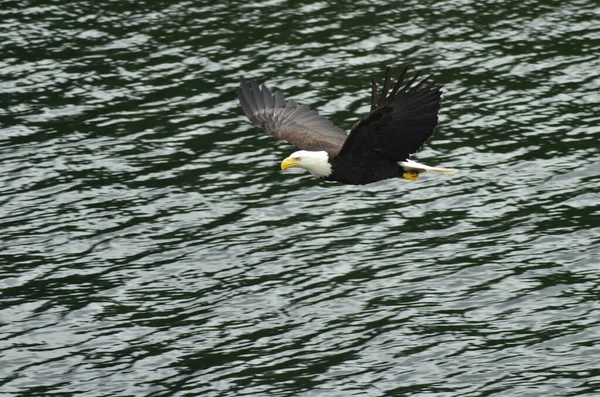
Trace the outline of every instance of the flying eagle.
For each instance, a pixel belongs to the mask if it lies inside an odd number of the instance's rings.
[[[253,80],[248,81],[243,78],[236,92],[243,111],[251,122],[276,138],[288,141],[300,149],[282,161],[281,168],[299,167],[305,169],[318,178],[349,184],[367,184],[394,177],[415,180],[423,172],[453,173],[458,170],[427,166],[408,159],[420,149],[427,139],[431,137],[438,122],[442,86],[433,82],[427,83],[431,75],[418,82],[419,72],[406,82],[407,67],[403,70],[390,92],[391,70],[389,66],[385,74],[381,94],[377,96],[377,84],[373,78],[371,86],[371,111],[360,119],[347,134],[337,127],[330,121],[304,105],[299,105],[293,100],[286,101],[280,92],[273,93],[264,85],[259,85]]]

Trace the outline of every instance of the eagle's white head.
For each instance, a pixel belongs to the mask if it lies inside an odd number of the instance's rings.
[[[325,151],[311,151],[301,150],[291,154],[291,155],[282,161],[281,166],[282,170],[293,167],[299,167],[308,171],[313,175],[320,178],[327,177],[332,174],[332,168],[329,162],[329,154]]]

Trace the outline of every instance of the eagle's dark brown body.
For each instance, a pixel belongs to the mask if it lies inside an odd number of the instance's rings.
[[[395,161],[384,158],[380,156],[360,156],[356,157],[352,155],[338,156],[335,152],[329,154],[332,167],[332,174],[324,179],[348,184],[353,184],[357,185],[375,182],[385,179],[396,177],[400,177],[405,170]]]

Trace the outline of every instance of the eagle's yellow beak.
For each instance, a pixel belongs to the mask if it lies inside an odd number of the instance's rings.
[[[295,167],[299,165],[300,163],[299,161],[290,157],[288,157],[283,160],[281,164],[281,170],[283,170],[287,169],[291,167]]]

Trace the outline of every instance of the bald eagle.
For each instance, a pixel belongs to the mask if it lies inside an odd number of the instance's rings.
[[[264,84],[259,86],[254,80],[247,81],[242,76],[237,95],[243,111],[251,122],[276,138],[288,141],[300,149],[282,161],[281,168],[299,167],[309,171],[312,175],[325,180],[357,185],[373,183],[384,179],[398,177],[409,180],[416,180],[421,172],[453,173],[458,170],[427,166],[408,159],[411,155],[418,151],[427,139],[431,137],[438,122],[442,86],[433,82],[428,82],[431,76],[418,80],[420,72],[416,73],[410,80],[406,81],[407,68],[403,69],[394,87],[389,91],[392,71],[388,66],[383,81],[381,93],[377,96],[377,84],[373,78],[371,85],[371,109],[351,129],[348,135],[327,119],[304,105],[299,105],[293,100],[286,101],[280,92],[272,93]]]

